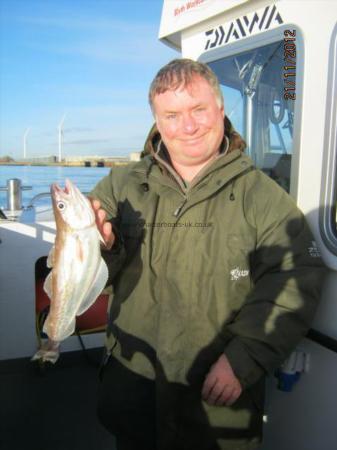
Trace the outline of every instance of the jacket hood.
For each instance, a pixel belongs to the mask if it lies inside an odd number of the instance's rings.
[[[240,134],[236,132],[230,120],[225,115],[224,122],[225,135],[229,140],[229,147],[227,153],[231,152],[238,149],[242,152],[246,149],[246,144]],[[146,139],[143,150],[141,154],[141,159],[147,155],[154,155],[156,151],[158,145],[161,140],[161,136],[157,128],[156,124],[154,124],[151,129]]]

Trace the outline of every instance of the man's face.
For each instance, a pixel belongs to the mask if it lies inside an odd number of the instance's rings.
[[[192,166],[204,164],[210,160],[218,153],[219,147],[222,141],[224,132],[224,108],[220,106],[213,89],[206,80],[199,76],[195,76],[191,84],[185,87],[181,87],[176,90],[168,90],[161,94],[157,94],[153,100],[153,107],[158,130],[169,153],[172,161],[187,166]]]

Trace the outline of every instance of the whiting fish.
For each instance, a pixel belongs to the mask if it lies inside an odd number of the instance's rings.
[[[53,207],[56,224],[56,234],[55,243],[49,254],[47,261],[48,267],[52,268],[44,283],[44,289],[51,300],[49,313],[43,327],[43,331],[48,335],[48,340],[34,356],[33,360],[40,359],[47,361],[55,362],[59,355],[59,343],[74,332],[76,317],[86,311],[94,302],[104,288],[108,278],[108,270],[100,252],[100,243],[101,237],[95,223],[95,216],[89,201],[71,181],[66,180],[64,190],[56,184],[51,185],[51,191]]]

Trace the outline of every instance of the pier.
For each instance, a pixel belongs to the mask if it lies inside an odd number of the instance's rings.
[[[107,157],[103,156],[71,156],[63,158],[62,161],[58,161],[57,156],[38,157],[22,159],[14,159],[10,157],[6,157],[0,158],[0,165],[27,166],[49,166],[82,167],[111,167],[119,165],[125,165],[133,161],[138,161],[140,158],[140,152],[134,152],[126,156]]]

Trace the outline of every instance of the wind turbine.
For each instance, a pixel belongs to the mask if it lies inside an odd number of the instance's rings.
[[[27,142],[26,144],[27,139],[27,135],[28,135],[31,128],[29,126],[25,131],[23,137],[23,158],[26,159],[26,150],[27,144],[26,146]]]
[[[62,158],[62,153],[63,135],[63,125],[66,115],[67,114],[64,114],[58,126],[58,162],[61,162]]]

